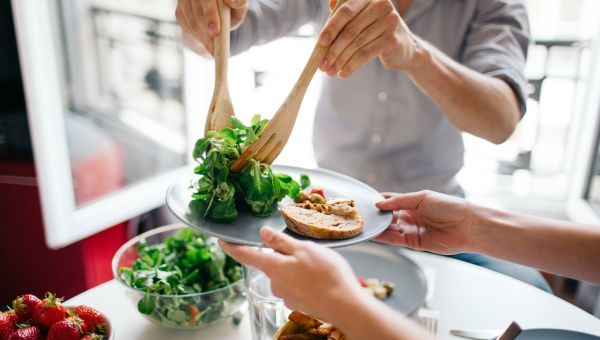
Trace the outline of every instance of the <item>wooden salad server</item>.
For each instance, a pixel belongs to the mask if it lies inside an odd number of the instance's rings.
[[[317,42],[309,59],[292,90],[274,116],[261,134],[259,139],[247,148],[241,156],[230,165],[230,171],[235,172],[241,171],[246,165],[250,159],[266,163],[271,164],[280,153],[286,144],[290,136],[296,120],[303,98],[310,83],[316,71],[324,59],[330,47],[324,47]],[[331,12],[333,14],[345,0],[338,0]]]
[[[230,8],[224,4],[223,0],[217,1],[221,26],[220,33],[215,37],[214,42],[215,78],[214,90],[205,125],[205,133],[212,130],[217,131],[226,127],[230,127],[230,118],[235,115],[228,87],[228,63],[230,44]]]

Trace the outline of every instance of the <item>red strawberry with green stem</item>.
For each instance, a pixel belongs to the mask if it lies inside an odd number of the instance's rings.
[[[12,303],[13,308],[22,323],[23,322],[28,321],[31,316],[33,312],[42,301],[34,295],[30,294],[25,294],[16,298]]]
[[[18,329],[18,330],[11,334],[8,340],[37,340],[41,339],[42,335],[40,330],[38,327],[32,326],[26,326],[26,327]]]
[[[93,308],[88,306],[81,305],[77,307],[75,311],[78,317],[80,317],[85,323],[90,331],[94,331],[97,328],[103,327],[105,323],[104,316],[100,312]]]
[[[104,337],[101,335],[93,333],[89,334],[88,334],[81,338],[80,340],[104,340]]]
[[[46,340],[79,340],[85,332],[86,325],[80,318],[74,317],[69,318],[55,323],[51,326],[47,335]]]
[[[18,320],[18,316],[13,312],[0,312],[0,340],[7,340],[10,336],[16,329],[16,324]]]
[[[84,320],[78,316],[74,315],[70,315],[66,320],[76,325],[80,328],[81,333],[84,334],[92,330],[88,328],[88,327]]]
[[[67,314],[65,308],[61,305],[62,299],[57,297],[53,294],[48,292],[45,298],[35,309],[33,313],[33,318],[36,324],[37,325],[44,329],[47,329],[55,323],[64,320]]]

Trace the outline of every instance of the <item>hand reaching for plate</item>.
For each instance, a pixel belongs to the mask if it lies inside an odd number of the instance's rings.
[[[415,324],[370,295],[361,287],[357,278],[347,261],[335,251],[310,241],[300,241],[265,226],[261,231],[261,238],[266,246],[272,248],[276,252],[268,253],[252,248],[219,241],[220,247],[237,261],[257,268],[265,273],[271,280],[271,288],[274,295],[282,298],[289,309],[301,311],[313,317],[333,323],[338,328],[349,338],[361,339],[426,339],[422,330]]]
[[[442,254],[453,254],[470,251],[474,243],[473,238],[473,231],[475,224],[476,216],[470,203],[465,200],[429,191],[422,191],[413,193],[401,194],[391,193],[383,194],[387,199],[376,204],[379,209],[387,211],[394,211],[394,216],[392,222],[386,231],[374,240],[381,242],[408,247],[413,249],[430,251]]]
[[[261,237],[265,245],[276,251],[271,253],[262,252],[254,248],[236,245],[219,240],[220,247],[237,261],[257,268],[265,273],[271,280],[271,287],[274,295],[283,298],[287,307],[294,310],[302,311],[314,317],[325,320],[332,320],[348,296],[361,295],[365,294],[349,264],[342,256],[332,250],[308,241],[300,241],[265,226],[261,231]]]

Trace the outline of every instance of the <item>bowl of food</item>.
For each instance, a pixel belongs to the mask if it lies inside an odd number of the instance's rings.
[[[126,286],[126,294],[136,306],[139,312],[152,322],[166,327],[180,329],[198,329],[228,319],[237,314],[245,301],[245,293],[241,265],[227,255],[218,247],[217,240],[181,224],[160,227],[137,236],[123,245],[116,253],[112,262],[112,269],[115,280]]]

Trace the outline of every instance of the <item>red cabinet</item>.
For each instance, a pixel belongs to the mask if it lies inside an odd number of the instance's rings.
[[[127,239],[125,222],[83,240],[58,250],[49,249],[46,245],[38,190],[33,161],[0,161],[0,293],[0,305],[6,305],[17,295],[26,292],[42,295],[47,290],[53,291],[61,296],[70,297],[112,278],[110,262],[114,253]],[[93,192],[87,191],[90,196],[101,193],[103,187],[96,187]],[[90,189],[84,187],[80,188],[85,191]]]

